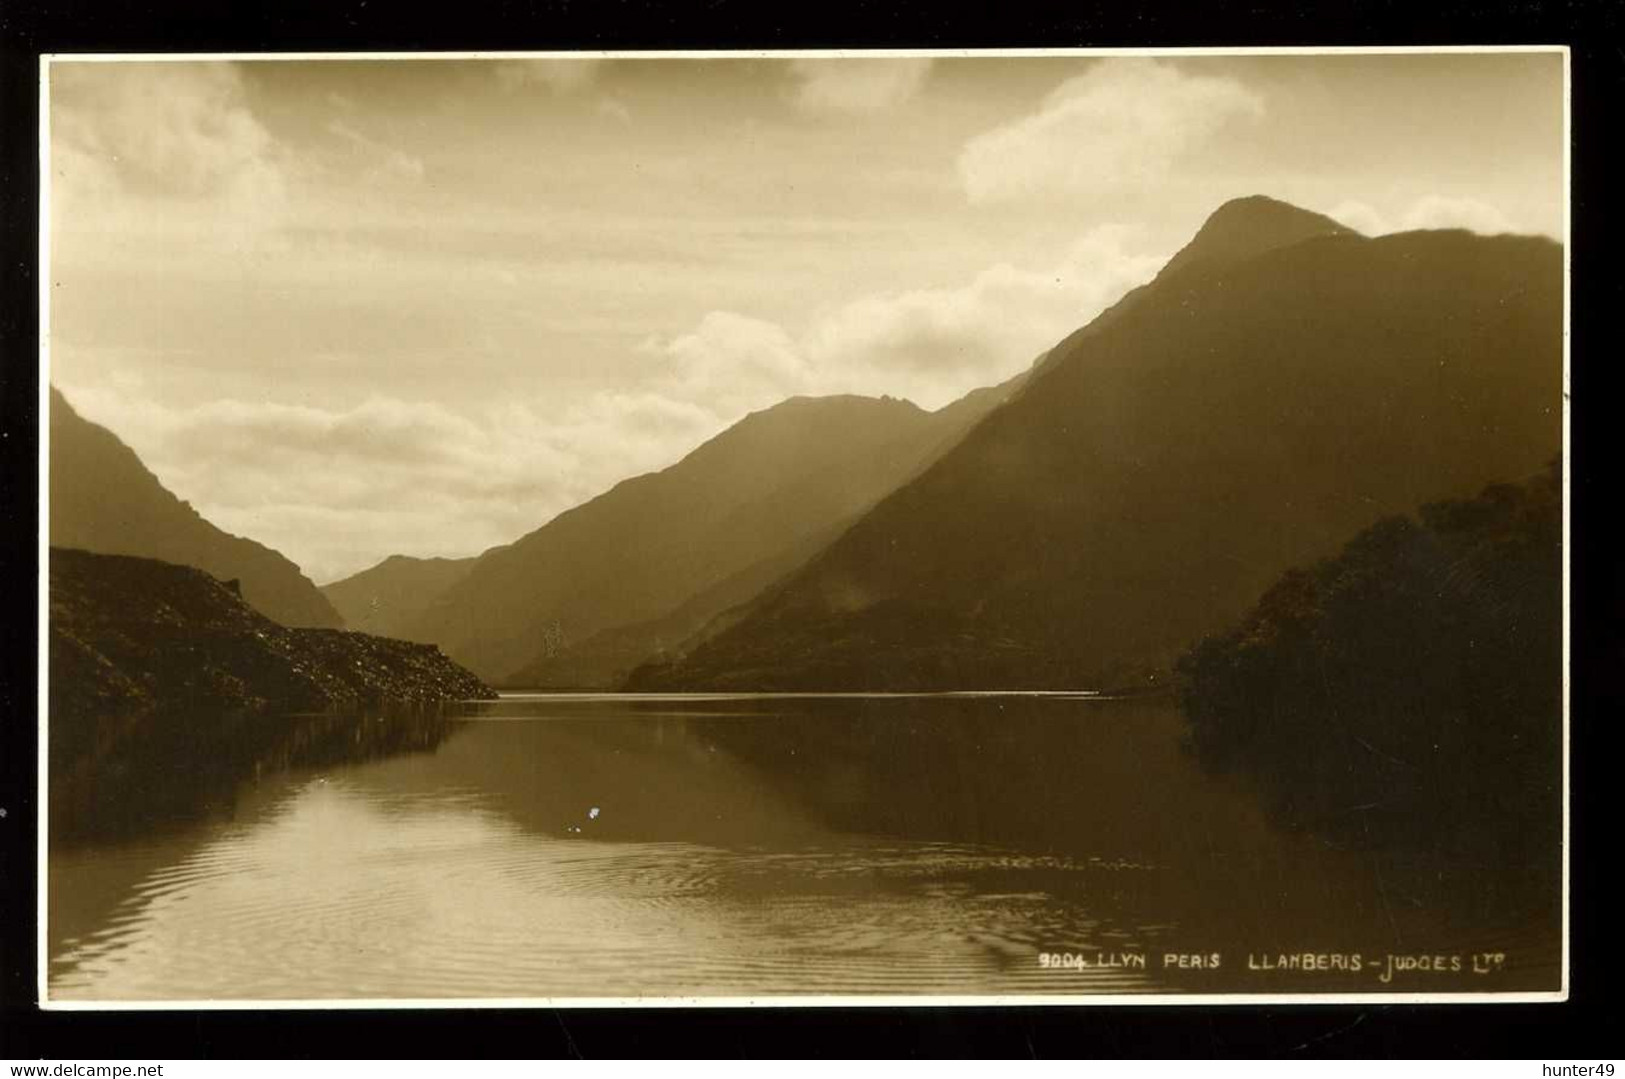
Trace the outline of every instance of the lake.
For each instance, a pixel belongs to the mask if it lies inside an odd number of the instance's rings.
[[[47,938],[51,998],[101,1001],[793,996],[927,994],[1457,992],[1555,989],[1561,926],[1548,888],[1519,888],[1528,866],[1437,864],[1415,854],[1343,849],[1275,827],[1243,779],[1207,775],[1181,746],[1182,720],[1169,698],[1112,699],[1080,694],[861,697],[513,695],[463,706],[415,753],[262,773],[196,810],[111,836],[51,844]]]

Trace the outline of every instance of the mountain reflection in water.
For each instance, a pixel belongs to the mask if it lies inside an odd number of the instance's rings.
[[[1514,990],[1555,986],[1558,936],[1551,904],[1482,881],[1516,879],[1518,867],[1408,866],[1396,856],[1344,851],[1274,829],[1246,788],[1205,775],[1180,748],[1181,720],[1170,701],[1060,698],[507,697],[451,722],[445,740],[404,756],[294,770],[241,785],[230,808],[145,835],[52,846],[49,914],[50,992],[53,999],[256,999],[953,994]],[[1384,954],[1443,951],[1508,955],[1499,975],[1409,973],[1382,985],[1374,969],[1284,974],[1249,970],[1249,956],[1310,952]],[[1167,963],[1165,955],[1223,955],[1218,970]]]

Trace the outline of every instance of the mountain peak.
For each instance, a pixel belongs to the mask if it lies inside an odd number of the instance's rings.
[[[1164,276],[1197,261],[1232,261],[1252,257],[1267,251],[1323,236],[1360,236],[1358,232],[1328,217],[1267,196],[1254,195],[1228,200],[1211,214],[1192,240],[1173,257],[1161,272]]]
[[[765,435],[778,439],[790,431],[823,428],[838,429],[841,425],[852,423],[904,422],[908,419],[928,415],[925,411],[907,399],[884,396],[878,397],[855,394],[832,394],[828,395],[794,395],[747,414],[694,451],[702,454],[712,447],[738,444],[740,439]]]
[[[750,415],[758,416],[770,413],[779,414],[818,411],[828,413],[867,411],[894,411],[917,412],[924,411],[910,400],[887,395],[873,396],[858,394],[829,394],[825,395],[793,395]]]

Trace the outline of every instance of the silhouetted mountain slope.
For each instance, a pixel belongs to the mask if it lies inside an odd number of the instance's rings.
[[[1209,217],[1197,234],[1166,263],[1153,281],[1130,290],[1121,299],[1040,357],[1034,369],[1041,369],[1057,357],[1071,354],[1082,340],[1105,331],[1157,289],[1160,284],[1199,262],[1211,267],[1244,260],[1309,239],[1332,236],[1359,237],[1359,233],[1327,217],[1265,196],[1250,196],[1226,202]]]
[[[374,566],[342,580],[322,586],[321,591],[341,615],[348,629],[411,640],[421,616],[446,589],[467,574],[475,559],[419,558],[394,554]]]
[[[1190,242],[1172,257],[1159,273],[1157,280],[1163,280],[1197,262],[1236,262],[1312,239],[1336,236],[1352,237],[1360,234],[1331,218],[1264,196],[1251,196],[1227,201],[1211,215]]]
[[[1152,281],[1130,290],[1120,300],[1046,352],[1034,367],[1042,368],[1057,357],[1072,354],[1081,341],[1105,331],[1157,289],[1159,285],[1198,262],[1213,268],[1220,264],[1241,261],[1305,240],[1331,236],[1357,237],[1361,234],[1327,217],[1265,196],[1251,196],[1228,201],[1211,215],[1196,235],[1167,262]]]
[[[78,416],[58,390],[52,387],[49,435],[50,544],[104,553],[140,556],[197,567],[220,579],[240,579],[243,597],[263,614],[288,626],[340,627],[344,623],[329,602],[295,564],[276,551],[251,540],[224,532],[168,491],[131,450],[111,432]]]
[[[854,397],[795,398],[749,416],[664,471],[630,479],[506,547],[489,550],[419,618],[414,638],[437,641],[454,657],[488,679],[525,684],[608,686],[653,650],[677,642],[724,608],[748,598],[832,540],[841,528],[922,467],[1008,393],[1009,383],[930,414],[902,399]],[[611,641],[588,642],[605,630],[623,631]]]
[[[1560,447],[1562,250],[1545,239],[1428,231],[1371,239],[1318,226],[1302,217],[1250,200],[1253,216],[1228,205],[1215,214],[1217,240],[1191,244],[1190,256],[1055,348],[1024,387],[918,478],[885,499],[824,552],[676,664],[634,672],[633,687],[877,689],[1131,685],[1165,670],[1180,647],[1234,618],[1286,568],[1318,558],[1379,517],[1540,468]],[[1287,242],[1272,242],[1283,221]]]
[[[490,690],[432,646],[322,628],[287,628],[251,608],[234,588],[191,566],[53,547],[49,553],[49,752],[53,831],[140,821],[150,809],[191,805],[217,780],[229,785],[267,763],[322,760],[331,752],[355,756],[407,747],[428,729],[412,718],[376,718],[380,710],[494,696]]]
[[[548,649],[509,677],[509,684],[525,687],[588,690],[615,689],[631,671],[645,662],[662,661],[724,617],[722,613],[746,603],[833,542],[856,519],[854,514],[845,514],[834,520],[811,528],[769,556],[744,567],[695,594],[666,614],[652,620],[602,629],[583,640]]]
[[[1416,517],[1388,517],[1357,535],[1337,556],[1282,576],[1235,627],[1198,642],[1177,664],[1180,693],[1196,750],[1207,765],[1248,775],[1282,821],[1349,844],[1418,846],[1433,851],[1429,864],[1513,865],[1550,897],[1561,865],[1563,624],[1561,475],[1555,467],[1522,485],[1492,485],[1472,499],[1425,505]]]

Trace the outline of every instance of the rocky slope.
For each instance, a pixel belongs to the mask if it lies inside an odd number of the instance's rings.
[[[401,735],[394,723],[367,721],[357,727],[295,716],[321,713],[327,717],[384,715],[392,710],[495,695],[490,689],[431,646],[336,630],[283,627],[255,610],[230,586],[193,567],[52,547],[49,560],[49,764],[54,825],[117,814],[157,799],[186,801],[189,791],[174,788],[176,776],[208,775],[229,783],[263,762],[305,759],[335,733],[347,744],[386,745]]]

